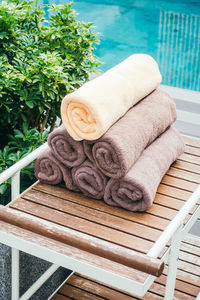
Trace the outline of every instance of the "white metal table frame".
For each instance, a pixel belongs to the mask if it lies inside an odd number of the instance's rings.
[[[4,232],[0,230],[0,242],[11,247],[12,271],[12,293],[12,300],[28,300],[47,279],[61,266],[74,271],[70,275],[70,276],[75,272],[77,272],[110,285],[117,288],[141,297],[145,294],[155,280],[155,276],[149,275],[144,283],[140,283],[107,271],[97,267],[59,253],[51,249],[48,249],[42,246],[26,240]],[[200,199],[200,186],[193,192],[193,193],[173,219],[165,229],[149,251],[146,255],[156,258],[171,239],[171,243],[169,248],[162,258],[166,263],[168,260],[168,267],[167,280],[164,300],[173,300],[180,244],[197,219],[200,215],[200,206],[198,206],[187,223],[183,224],[185,217],[189,214]],[[19,250],[38,257],[52,263],[51,267],[45,272],[20,298],[19,293]],[[47,143],[46,143],[3,172],[0,176],[0,184],[1,184],[11,177],[11,202],[20,196],[20,171],[26,166],[36,159],[41,153],[48,149]],[[196,298],[200,300],[200,294]]]

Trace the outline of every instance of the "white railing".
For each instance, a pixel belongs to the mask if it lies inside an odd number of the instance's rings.
[[[12,296],[12,300],[28,300],[42,285],[42,284],[60,267],[53,263],[28,290],[19,298],[19,249],[12,248],[11,256],[12,266],[12,274],[11,278],[12,284],[12,290],[11,292]],[[38,156],[48,149],[48,145],[47,142],[26,156],[18,162],[0,174],[0,185],[11,177],[11,201],[15,200],[20,194],[20,171],[25,167],[35,160]]]
[[[35,160],[38,156],[46,150],[48,149],[48,144],[46,143],[41,146],[33,151],[22,159],[16,163],[0,174],[0,185],[4,182],[10,178],[11,178],[11,199],[12,201],[16,199],[19,196],[20,192],[20,171],[25,167]]]

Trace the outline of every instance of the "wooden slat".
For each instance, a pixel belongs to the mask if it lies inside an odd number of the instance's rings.
[[[200,257],[200,247],[196,247],[195,245],[191,245],[186,243],[183,243],[182,246],[182,251],[186,253],[190,253],[195,254],[195,255]]]
[[[183,206],[184,202],[184,201],[165,195],[157,193],[154,200],[154,203],[176,210],[181,210],[179,209]]]
[[[67,283],[73,286],[75,286],[81,289],[87,290],[89,292],[93,294],[97,294],[105,299],[110,299],[125,300],[129,300],[133,299],[133,297],[122,292],[120,292],[116,290],[106,286],[101,283],[76,274],[74,276],[70,277]],[[60,291],[62,292],[62,287]]]
[[[176,215],[177,209],[181,209],[181,202],[178,200],[173,198],[171,202],[171,209],[168,207],[161,207],[162,201],[164,201],[166,205],[169,201],[163,197],[163,199],[159,204],[159,199],[157,202],[157,196],[162,200],[162,195],[157,194],[155,201],[153,205],[145,214],[128,212],[122,209],[111,207],[102,202],[103,201],[89,199],[80,194],[76,193],[76,197],[74,197],[74,193],[66,190],[59,187],[55,189],[47,185],[42,185],[38,184],[33,188],[38,190],[42,189],[43,192],[48,193],[48,195],[44,197],[40,197],[40,199],[47,197],[48,198],[50,194],[54,194],[55,196],[70,200],[82,205],[92,208],[99,211],[100,210],[105,212],[109,214],[114,214],[114,216],[116,211],[118,216],[124,219],[128,217],[132,221],[152,227],[156,227],[157,229],[161,229],[164,227],[161,227],[165,219],[170,220]],[[176,201],[180,203],[177,204],[177,208],[172,206],[176,205]],[[148,224],[145,223],[145,219],[149,220]],[[150,217],[148,213],[153,215]],[[166,227],[167,223],[163,226]],[[43,200],[37,200],[40,202]]]
[[[181,179],[166,175],[165,175],[162,180],[163,185],[164,184],[178,188],[180,188],[182,190],[192,192],[199,186],[197,185],[199,184],[195,183],[185,180]]]
[[[184,136],[183,139],[185,143],[185,144],[195,147],[200,148],[200,139],[195,139]]]
[[[134,300],[139,299],[139,298],[121,291],[119,291],[109,286],[106,286],[101,283],[82,276],[78,274],[74,274],[64,286],[60,289],[59,293],[65,294],[65,295],[69,296],[68,291],[69,287],[71,287],[70,291],[70,295],[72,289],[74,292],[75,286],[78,290],[79,289],[79,293],[78,297],[73,299],[81,299],[79,300],[85,299],[83,295],[80,292],[81,291],[88,292],[87,296],[92,295],[90,296],[92,297],[88,299],[93,299],[92,296],[97,296],[97,295],[101,297],[101,299],[120,300]],[[155,294],[151,292],[147,292],[147,293],[143,298],[144,300],[147,299],[158,300],[162,299],[160,296]]]
[[[160,234],[159,230],[153,231],[151,227],[142,226],[136,223],[129,223],[125,222],[123,218],[114,218],[110,215],[106,215],[96,211],[92,210],[89,208],[85,209],[85,207],[74,205],[74,203],[66,202],[62,203],[61,199],[55,198],[51,195],[46,196],[38,194],[39,192],[35,190],[36,196],[33,191],[29,191],[24,197],[28,199],[31,199],[36,202],[47,206],[59,208],[60,205],[60,211],[66,212],[89,220],[99,224],[105,225],[126,232],[126,228],[133,229],[128,232],[138,237],[152,241],[156,240]],[[162,207],[154,203],[153,205],[147,212],[162,218],[170,220],[174,217],[177,212],[177,210],[166,207]],[[177,199],[173,199],[175,203]],[[102,205],[107,206],[105,203]],[[179,205],[178,210],[181,206]],[[156,222],[156,227],[158,222]],[[92,203],[92,201],[89,202]]]
[[[154,293],[150,291],[151,292],[147,292],[142,299],[143,300],[163,300],[163,297],[159,295],[155,294]]]
[[[151,247],[153,243],[149,241],[129,234],[123,233],[107,227],[73,216],[64,213],[50,208],[45,206],[39,205],[29,201],[23,199],[19,199],[11,204],[10,207],[14,208],[19,210],[41,218],[59,224],[91,235],[117,244],[146,254]]]
[[[178,268],[175,289],[174,299],[186,300],[195,299],[198,294],[200,290],[200,276],[193,274],[197,271],[192,272],[194,273],[188,272],[193,268],[200,269],[199,250],[200,252],[200,240],[197,238],[189,236],[182,244],[181,247],[180,256],[185,255],[184,248],[185,245],[188,251],[187,255],[189,256],[188,262],[189,261],[191,262],[191,269],[187,266],[182,270],[184,262],[180,260],[178,263]],[[81,300],[83,299],[86,291],[92,297],[87,299],[93,299],[92,295],[101,297],[101,299],[134,300],[139,298],[134,296],[118,290],[95,280],[91,279],[79,274],[74,274],[68,281],[64,286],[64,287],[60,289],[59,293],[64,294],[67,296],[71,295],[71,290],[68,295],[68,289],[70,285],[73,289],[77,288],[79,291],[78,297],[74,299]],[[165,268],[163,275],[155,280],[150,289],[145,295],[142,299],[145,300],[159,300],[164,298],[165,289],[166,281],[166,276],[167,268]],[[55,300],[59,300],[59,298],[52,298]],[[193,248],[192,246],[194,242],[195,246]],[[85,292],[82,294],[81,295],[81,291]],[[196,265],[193,263],[196,262]]]
[[[146,213],[150,213],[154,215],[159,216],[162,218],[169,220],[171,220],[177,213],[177,211],[173,209],[159,205],[158,206],[155,202],[150,208],[146,210]]]
[[[165,206],[169,208],[171,208],[177,211],[179,211],[184,204],[184,201],[174,198],[170,197],[160,194],[156,194],[156,196],[154,202],[160,205]],[[192,215],[195,210],[198,206],[198,204],[194,206],[194,207],[189,214],[190,215]]]
[[[151,285],[150,291],[155,293],[159,295],[163,298],[165,293],[165,286],[161,284],[159,284],[155,282]],[[174,295],[174,299],[187,300],[195,299],[196,298],[190,295],[188,295],[179,291],[175,290]],[[150,298],[148,299],[150,300]]]
[[[153,229],[146,226],[129,221],[116,216],[113,216],[100,211],[97,211],[88,207],[83,206],[79,204],[65,200],[64,202],[61,198],[50,195],[46,196],[42,193],[36,190],[29,190],[23,197],[23,199],[30,200],[36,203],[41,204],[65,213],[85,219],[108,227],[116,229],[120,231],[135,235],[153,241],[158,238],[161,232],[160,230]]]
[[[159,276],[162,274],[164,267],[164,263],[160,259],[149,257],[147,255],[139,253],[130,249],[116,245],[107,241],[107,243],[104,239],[96,238],[90,236],[90,232],[84,234],[84,233],[64,227],[54,223],[54,224],[46,220],[30,215],[11,208],[0,205],[0,219],[3,221],[38,234],[45,238],[49,238],[82,250],[121,264],[145,272],[154,276]]]
[[[178,291],[180,291],[194,297],[197,295],[199,291],[199,287],[195,286],[194,285],[187,282],[184,282],[178,279],[177,278],[175,289]],[[166,275],[162,275],[162,276],[156,279],[155,282],[159,283],[163,285],[166,285],[166,280],[167,276]]]
[[[42,236],[33,232],[18,227],[2,221],[0,221],[1,232],[3,232],[6,234],[10,234],[27,242],[31,243],[35,243],[40,246],[55,252],[72,258],[81,262],[89,264],[102,269],[132,280],[135,280],[143,284],[149,275],[142,272],[126,266],[120,264],[96,255],[65,244]]]
[[[82,276],[78,274],[74,274],[63,287],[59,290],[58,295],[64,295],[73,299],[81,300],[82,299],[99,299],[95,297],[99,297],[101,299],[107,299],[128,300],[139,299],[139,298],[129,294],[124,293],[123,291],[119,291],[109,286],[106,286],[101,283]],[[185,300],[194,299],[198,293],[199,289],[187,283],[182,283],[179,279],[176,283],[175,295],[175,299],[181,299]],[[153,300],[163,299],[165,291],[166,276],[162,276],[154,283],[149,291],[145,295],[142,299],[144,300],[148,300],[155,299]],[[51,299],[58,299],[55,297]]]
[[[182,160],[178,160],[171,165],[175,168],[176,168],[188,171],[192,173],[200,174],[200,165],[196,165],[189,162],[181,161]]]
[[[184,243],[187,243],[188,245],[197,246],[195,247],[200,247],[200,238],[194,235],[190,234],[189,235],[188,234],[184,240]]]
[[[59,293],[63,294],[67,296],[71,296],[75,299],[85,299],[85,293],[87,290],[87,298],[89,293],[91,297],[87,299],[93,299],[92,294],[95,300],[97,295],[104,299],[117,299],[122,300],[138,299],[137,297],[126,294],[125,293],[104,285],[98,282],[89,279],[79,275],[75,274],[69,279],[68,284],[66,284],[60,289]],[[174,293],[175,299],[187,300],[191,299],[195,299],[199,291],[199,287],[187,282],[179,280],[176,280],[175,295]],[[163,299],[165,291],[166,275],[163,275],[155,281],[152,285],[149,291],[142,299],[150,300],[153,299]]]
[[[79,203],[87,207],[90,207],[96,209],[94,210],[105,212],[111,215],[117,216],[121,218],[149,226],[149,227],[163,230],[167,225],[168,224],[168,220],[164,219],[145,213],[133,213],[124,209],[107,205],[102,201],[97,200],[93,199],[90,199],[79,193],[76,193],[76,200],[74,197],[74,193],[62,187],[58,187],[57,185],[56,189],[52,186],[39,183],[34,186],[34,189],[40,190],[45,192],[49,194],[55,195],[63,199],[69,200],[73,202]]]
[[[189,254],[185,252],[181,251],[180,256],[179,254],[179,259],[186,262],[191,263],[189,264],[194,265],[194,269],[196,266],[200,267],[200,261],[200,257],[195,254],[197,253],[193,254],[191,253]],[[200,270],[200,269],[199,267],[199,272]]]
[[[200,155],[200,148],[199,148],[188,146],[186,144],[185,149],[185,153],[186,153],[198,156]]]
[[[200,283],[200,277],[196,275],[189,273],[188,273],[183,270],[178,269],[177,272],[177,276],[176,278],[184,282],[188,282],[193,285],[198,287],[199,289]],[[163,272],[164,275],[167,275],[167,268],[165,268]]]
[[[70,202],[71,203],[79,204],[83,206],[87,206],[90,210],[91,207],[92,209],[97,211],[101,211],[101,206],[103,212],[109,214],[110,216],[114,209],[114,207],[107,206],[108,209],[107,210],[105,204],[98,200],[92,199],[93,200],[86,198],[88,199],[81,198],[83,199],[76,199],[73,203],[71,198],[70,196],[68,201],[68,199],[66,193],[59,193],[57,189],[61,187],[56,187],[56,191],[54,188],[54,192],[53,194],[53,190],[51,194],[51,189],[48,188],[51,187],[47,185],[40,187],[40,183],[33,188],[33,189],[28,192],[31,193],[35,190],[35,191],[41,192],[40,191],[47,193],[48,195],[43,195],[43,197],[42,201],[46,199],[46,198],[49,199],[49,195],[53,196],[53,195],[58,197],[55,197],[61,200],[59,201],[65,200]],[[164,195],[159,194],[157,193],[154,200],[154,203],[157,204],[168,207],[173,209],[178,210],[182,207],[183,203],[183,201],[182,200],[171,197]],[[27,199],[29,198],[29,194],[27,193],[23,195],[23,198]],[[123,213],[117,216],[122,219],[123,217]],[[30,199],[33,201],[34,195],[32,199],[30,195]],[[53,206],[59,207],[57,205],[57,204]],[[47,202],[51,202],[48,199]],[[81,194],[77,194],[78,196]],[[105,209],[103,209],[104,205]],[[66,191],[66,189],[63,190]]]
[[[72,299],[77,299],[92,300],[90,299],[99,300],[103,298],[94,294],[92,294],[88,292],[83,289],[80,289],[76,287],[72,286],[68,284],[64,284],[59,293],[60,294],[65,295],[71,298]]]
[[[147,292],[142,299],[143,300],[163,300],[163,297],[160,296],[151,292]]]
[[[186,261],[179,260],[179,269],[191,274],[193,274],[199,276],[200,276],[200,266],[196,266]]]
[[[83,217],[94,221],[100,223],[104,222],[105,221],[101,219],[101,214],[103,219],[104,218],[106,217],[105,212],[102,216],[102,213],[98,212],[98,214],[95,210],[91,210],[90,208],[85,209],[85,207],[80,207],[82,206],[75,204],[77,203],[67,202],[68,201],[63,202],[60,198],[49,195],[48,196],[48,197],[43,194],[39,192],[28,191],[23,197],[23,199],[34,201],[34,202],[48,206],[64,212]],[[155,202],[146,212],[166,219],[171,220],[176,213],[176,210],[170,208],[158,206]],[[111,220],[110,224],[105,225],[112,226],[112,222]],[[94,215],[90,217],[93,219],[88,218],[90,214]],[[109,215],[107,219],[111,218],[112,219],[113,218]],[[141,227],[139,225],[138,229]],[[123,219],[122,222],[123,224]],[[87,215],[88,212],[88,216]]]
[[[161,183],[158,188],[157,191],[158,193],[176,198],[178,199],[187,201],[189,197],[190,197],[192,193],[187,191],[182,190],[174,187],[168,186],[164,184]]]
[[[172,167],[168,170],[167,175],[168,175],[181,179],[182,179],[195,183],[200,184],[200,173],[198,174],[193,173],[188,171],[182,170]]]
[[[141,217],[145,214],[140,214],[129,212],[119,208],[111,207],[106,205],[101,201],[93,199],[91,200],[80,194],[76,194],[77,196],[75,201],[74,198],[74,193],[69,191],[66,191],[66,189],[61,187],[56,187],[56,189],[51,186],[38,183],[39,184],[35,185],[33,189],[35,190],[44,192],[50,195],[53,195],[59,198],[64,199],[70,201],[74,201],[78,204],[80,204],[96,210],[105,212],[108,214],[112,214],[120,217],[121,218],[126,218],[135,222],[137,222],[137,217]],[[162,195],[157,193],[155,197],[154,204],[158,204],[172,209],[174,210],[178,210],[182,207],[183,203],[182,199],[178,199],[174,198],[171,196],[167,196],[163,194]],[[146,225],[151,226],[154,224],[153,220],[149,220],[151,221],[147,224],[143,223]],[[158,223],[158,219],[155,218],[155,223]],[[166,217],[165,212],[162,216]],[[26,195],[23,197],[28,198]],[[50,196],[44,196],[48,198]],[[161,211],[158,215],[160,216]]]
[[[197,156],[186,153],[183,153],[179,158],[179,160],[185,161],[195,164],[200,165],[200,156]]]

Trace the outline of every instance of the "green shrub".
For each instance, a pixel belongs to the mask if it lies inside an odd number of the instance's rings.
[[[0,136],[2,145],[6,145],[8,141],[7,134],[12,134],[15,128],[21,130],[23,122],[27,122],[28,128],[36,127],[41,134],[47,126],[51,131],[54,127],[56,119],[60,114],[60,104],[63,97],[68,93],[79,87],[89,78],[89,74],[100,64],[93,53],[94,48],[93,44],[98,42],[98,35],[92,32],[92,23],[86,23],[77,19],[71,3],[59,5],[47,5],[50,17],[45,19],[44,7],[38,6],[36,1],[12,0],[7,0],[0,3],[0,125],[1,131]]]
[[[99,42],[98,35],[92,32],[92,23],[86,23],[77,19],[71,3],[60,5],[46,5],[46,10],[48,8],[50,17],[45,19],[44,6],[38,6],[37,1],[13,0],[8,0],[0,2],[0,129],[0,138],[1,142],[0,147],[0,173],[8,168],[43,143],[47,138],[49,131],[53,130],[56,121],[60,114],[60,104],[63,97],[82,85],[99,64],[97,59],[93,53],[94,48],[94,44]],[[34,180],[34,164],[32,163],[21,171],[21,183],[22,190],[28,187]],[[0,203],[5,204],[10,201],[10,179],[0,186]]]
[[[39,146],[46,141],[48,136],[48,132],[44,131],[42,136],[36,128],[28,129],[27,124],[23,123],[22,127],[23,129],[22,131],[14,129],[14,136],[10,136],[10,141],[7,146],[4,147],[4,149],[0,150],[0,173],[8,168],[13,164],[17,162]],[[34,176],[34,162],[33,162],[21,170],[21,192],[27,188],[36,180]],[[11,179],[8,179],[7,181],[0,185],[0,204],[6,204],[10,201],[11,187]]]

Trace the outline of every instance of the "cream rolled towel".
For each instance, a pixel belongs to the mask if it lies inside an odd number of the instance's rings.
[[[95,140],[102,136],[110,127],[114,123],[127,112],[129,108],[157,88],[160,83],[162,78],[156,61],[150,56],[145,54],[134,54],[123,61],[100,76],[86,83],[81,87],[72,93],[65,96],[61,105],[61,114],[62,120],[69,134],[76,140]]]

